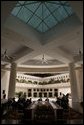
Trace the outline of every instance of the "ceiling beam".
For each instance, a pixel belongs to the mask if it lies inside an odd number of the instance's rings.
[[[30,73],[61,73],[68,72],[69,71],[69,67],[67,66],[63,67],[59,67],[49,68],[33,68],[21,67],[17,67],[16,71],[17,69],[17,72],[23,72],[27,73],[25,72]],[[2,67],[1,70],[8,71],[10,71],[10,68],[8,68]],[[83,69],[81,68],[83,67],[79,66],[74,68],[76,69],[74,70],[79,69]]]
[[[66,64],[72,62],[72,60],[71,56],[66,54],[66,53],[62,51],[57,48],[56,48],[55,52],[54,50],[52,51],[53,50],[49,50],[45,53],[48,54],[49,54],[49,56],[53,57],[53,58],[58,60]],[[59,50],[59,51],[58,52],[58,50]]]
[[[21,64],[27,61],[28,60],[33,58],[39,54],[41,54],[41,53],[40,49],[39,51],[37,50],[38,51],[33,51],[28,54],[25,55],[21,57],[15,61],[17,64]]]
[[[38,73],[42,73],[40,72],[45,73],[50,73],[48,72],[53,73],[56,72],[54,73],[58,72],[56,73],[60,72],[64,72],[68,71],[68,67],[64,67],[52,68],[27,68],[23,67],[25,68],[21,67],[17,67],[16,71],[17,69],[17,72],[23,72],[36,73],[37,72]],[[10,71],[10,68],[4,68],[6,67],[3,68],[2,66],[2,70],[6,70]]]
[[[16,37],[18,33],[18,38],[20,38],[22,44],[24,45],[25,44],[29,46],[29,44],[32,48],[33,49],[34,49],[36,45],[38,48],[37,43],[40,47],[40,42],[41,36],[39,32],[38,32],[33,28],[27,24],[23,23],[22,21],[15,17],[11,15],[7,20],[5,24],[5,26],[4,31],[6,28],[6,32],[11,33],[9,34],[11,38],[11,34],[12,35],[16,34]]]

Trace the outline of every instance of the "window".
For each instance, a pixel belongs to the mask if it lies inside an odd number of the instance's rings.
[[[47,93],[44,93],[44,97],[47,97]]]
[[[28,91],[31,91],[31,89],[28,89]]]
[[[28,97],[31,97],[31,93],[28,93]]]
[[[42,89],[41,90],[42,92]]]
[[[54,89],[54,91],[59,91],[56,89]]]
[[[39,93],[39,97],[42,97],[42,93]]]
[[[56,97],[58,97],[58,92],[55,92],[54,95]]]
[[[52,97],[52,93],[49,93],[49,97]]]
[[[36,90],[39,91],[39,89]]]
[[[37,93],[34,93],[33,96],[36,97],[37,97]]]

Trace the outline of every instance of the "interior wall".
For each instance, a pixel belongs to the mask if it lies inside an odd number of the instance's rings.
[[[9,82],[10,75],[10,71],[7,71],[1,70],[1,99],[3,99],[3,94],[2,93],[4,89],[6,94],[6,99],[8,99],[8,94]]]
[[[24,88],[16,87],[15,92],[24,92],[22,93],[26,92],[27,94],[27,88]]]
[[[67,93],[71,93],[71,88],[69,87],[65,87],[67,88],[59,88],[58,91],[58,96],[60,96],[60,92],[64,94],[65,96]]]
[[[58,90],[58,97],[60,94],[61,91],[65,96],[67,93],[71,93],[71,88],[69,87],[66,87],[62,88],[57,88]],[[15,92],[20,92],[21,90],[24,94],[25,91],[27,94],[27,89],[29,88],[17,87],[16,88]],[[47,88],[45,87],[40,87],[42,88]],[[39,87],[35,87],[38,88],[39,88]],[[47,87],[50,88],[52,87]],[[53,88],[55,88],[54,86]]]

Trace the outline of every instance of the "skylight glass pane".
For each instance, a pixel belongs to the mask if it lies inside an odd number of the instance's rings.
[[[58,20],[59,21],[63,20],[63,16],[62,18],[61,13],[60,15],[57,9],[53,14]]]
[[[49,28],[45,25],[47,24],[43,23],[43,32],[47,31]]]
[[[45,21],[50,28],[52,27],[58,23],[51,14],[49,17],[45,19]]]
[[[37,11],[34,13],[37,15],[42,19],[43,18],[42,13],[42,4],[41,4]]]
[[[42,30],[42,26],[43,27],[42,22],[37,29],[38,31],[43,32]]]
[[[21,8],[22,7],[16,7],[12,10],[11,15],[12,13],[15,17],[19,11]]]
[[[23,6],[17,16],[18,17],[25,22],[27,22],[30,17],[31,17],[32,13],[29,11],[24,7]]]
[[[65,4],[67,2],[65,1],[60,1],[60,3]]]
[[[74,14],[73,13],[73,11],[71,7],[69,7],[65,6],[65,8],[69,14],[70,15]]]
[[[16,8],[17,7],[21,6],[19,2],[16,4]]]
[[[50,12],[49,11],[44,4],[42,4],[35,13],[36,14],[42,19],[43,19],[49,15],[50,15]]]
[[[64,1],[60,1],[60,5],[61,5],[65,7],[66,6],[70,6],[68,2]]]
[[[59,4],[61,2],[59,1],[48,1],[51,3],[57,4],[55,3]]]
[[[68,18],[68,15],[64,8],[62,7],[64,6],[60,6],[60,8],[58,8],[58,12],[60,15],[60,17],[61,15],[64,20],[67,16]]]
[[[19,1],[20,4],[24,4],[25,1]]]
[[[16,16],[23,21],[28,24],[32,26],[32,27],[37,29],[38,31],[43,32],[47,31],[48,30],[57,24],[65,19],[69,16],[73,14],[74,13],[72,9],[67,1],[43,1],[45,2],[39,1],[18,1],[15,8],[12,10],[11,15],[12,13],[15,17]]]
[[[39,1],[26,1],[26,4],[31,4],[35,2],[35,3]]]
[[[44,22],[42,22],[37,29],[37,30],[41,32],[45,32],[49,29],[48,28]]]
[[[26,7],[33,12],[38,8],[39,4],[40,3],[35,3],[37,4],[33,4],[25,5],[25,7]]]
[[[47,9],[45,5],[43,7],[43,16],[44,18],[48,16],[50,13],[48,9]]]
[[[55,4],[47,3],[48,8],[52,11],[50,12],[52,12],[57,9],[60,5],[59,4]]]
[[[33,26],[34,28],[38,26],[41,21],[39,18],[34,15],[33,16],[29,22],[27,23]]]

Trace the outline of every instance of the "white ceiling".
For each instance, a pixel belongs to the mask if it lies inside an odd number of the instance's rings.
[[[70,62],[74,61],[73,55],[78,54],[79,50],[80,49],[83,54],[83,25],[82,21],[84,16],[79,14],[81,13],[83,14],[83,3],[79,1],[72,2],[70,1],[71,6],[72,6],[75,11],[77,15],[77,16],[74,15],[70,17],[66,20],[47,32],[48,33],[43,34],[36,31],[31,27],[27,25],[15,17],[14,17],[11,15],[10,14],[12,10],[16,3],[16,1],[2,1],[1,7],[2,11],[1,16],[1,25],[2,23],[1,32],[1,52],[3,55],[4,50],[7,49],[7,54],[11,56],[14,56],[15,54],[15,62],[19,65],[42,65],[40,66],[47,65],[46,63],[42,64],[41,61],[43,53],[45,55],[45,59],[48,60],[48,67],[50,65],[68,64]],[[49,60],[54,60],[51,62],[49,62]]]

